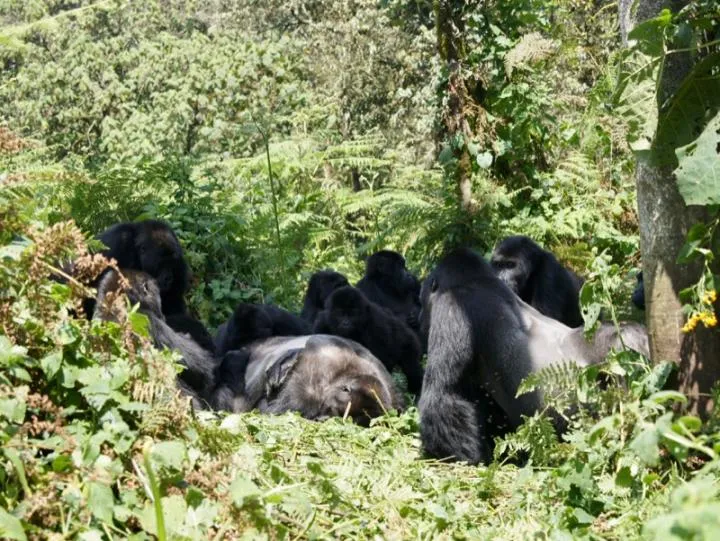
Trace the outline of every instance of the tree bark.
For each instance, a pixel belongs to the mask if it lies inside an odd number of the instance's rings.
[[[698,282],[703,270],[701,263],[680,265],[676,261],[691,226],[709,218],[704,208],[688,207],[679,192],[673,172],[674,166],[660,165],[638,160],[636,177],[640,238],[646,305],[646,317],[650,338],[651,357],[653,362],[670,361],[678,363],[678,388],[689,398],[691,411],[701,415],[706,414],[712,406],[709,393],[713,384],[720,378],[720,332],[699,326],[693,333],[682,333],[685,316],[679,296],[680,291]],[[659,84],[659,106],[673,95],[693,66],[690,53],[676,53],[666,57]],[[686,5],[685,1],[638,0],[635,15],[629,12],[630,1],[620,2],[620,20],[630,21],[625,31],[629,31],[635,21],[641,21],[657,16],[663,8],[670,8],[674,13]]]
[[[449,0],[434,0],[438,51],[441,59],[447,67],[447,106],[443,113],[442,129],[438,130],[438,140],[441,144],[446,142],[460,139],[466,141],[471,132],[466,115],[470,98],[462,73],[462,61],[465,54],[463,8],[466,2]],[[472,162],[466,143],[459,145],[455,143],[453,153],[456,160],[454,172],[460,208],[469,216],[472,212],[471,183]]]

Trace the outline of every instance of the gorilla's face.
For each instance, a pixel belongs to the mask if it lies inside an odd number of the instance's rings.
[[[177,239],[170,230],[161,228],[143,229],[136,238],[136,245],[142,270],[154,277],[162,293],[165,293],[175,288],[184,288],[183,282],[185,273],[182,249]]]
[[[365,327],[368,318],[369,308],[367,299],[357,290],[349,285],[338,289],[332,294],[328,300],[328,306],[330,325],[338,335],[350,338],[359,332]]]
[[[369,426],[371,419],[383,415],[383,410],[381,402],[383,396],[382,383],[375,376],[365,374],[363,375],[344,375],[333,382],[321,407],[318,421],[331,417],[351,417],[355,423],[365,427]]]
[[[525,288],[530,271],[529,264],[525,258],[519,257],[507,256],[499,254],[494,254],[491,261],[491,264],[497,276],[513,291],[518,295]]]

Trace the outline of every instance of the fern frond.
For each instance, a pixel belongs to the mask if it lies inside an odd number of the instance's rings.
[[[509,51],[505,54],[505,68],[507,76],[510,77],[516,68],[525,66],[543,60],[548,57],[555,51],[557,47],[556,43],[552,40],[544,38],[537,32],[532,32],[521,37],[517,44]]]

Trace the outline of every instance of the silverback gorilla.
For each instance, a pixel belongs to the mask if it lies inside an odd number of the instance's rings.
[[[418,279],[407,270],[405,260],[399,253],[387,250],[382,250],[371,255],[367,260],[365,276],[355,286],[372,302],[388,310],[397,317],[406,322],[411,329],[415,330],[419,329],[419,315],[420,309],[419,296],[420,288]]]
[[[428,358],[419,406],[423,449],[428,455],[440,458],[454,458],[472,463],[487,462],[492,458],[492,436],[504,433],[487,420],[499,410],[506,418],[509,430],[520,425],[522,415],[531,415],[542,406],[542,398],[537,392],[516,396],[517,387],[527,375],[562,360],[570,360],[584,366],[602,361],[611,348],[627,347],[648,355],[647,333],[640,324],[623,325],[619,332],[610,325],[603,325],[591,344],[585,340],[582,328],[572,329],[542,314],[522,301],[497,277],[488,263],[470,249],[460,249],[445,257],[424,282],[422,292],[422,329],[429,333]]]
[[[390,375],[381,362],[366,349],[353,341],[333,336],[314,335],[298,337],[278,337],[257,341],[242,349],[227,354],[220,369],[214,404],[220,409],[241,412],[257,409],[262,412],[277,414],[294,410],[310,420],[322,420],[335,416],[348,416],[360,425],[367,426],[372,419],[391,409],[401,410],[404,406],[401,395],[397,391]]]
[[[199,345],[191,338],[175,332],[165,321],[161,309],[160,291],[155,280],[147,273],[123,268],[122,273],[129,283],[129,288],[124,288],[119,274],[113,269],[103,275],[98,286],[97,301],[93,319],[117,321],[118,316],[113,309],[112,297],[124,291],[132,304],[139,303],[139,311],[148,317],[150,324],[150,334],[156,347],[165,347],[179,352],[182,356],[181,362],[185,368],[178,376],[178,385],[183,392],[192,397],[195,407],[204,408],[209,402],[214,385],[214,373],[218,364],[211,353]]]
[[[312,325],[317,317],[318,313],[325,308],[325,302],[332,292],[341,287],[348,286],[349,282],[345,276],[337,272],[330,270],[324,270],[314,273],[310,278],[305,296],[301,313],[301,317]]]
[[[166,315],[186,313],[184,295],[189,285],[189,270],[185,261],[182,248],[175,234],[167,223],[156,220],[146,220],[140,222],[115,224],[99,235],[99,238],[108,248],[102,252],[106,257],[115,259],[120,269],[132,269],[146,273],[155,279],[160,291],[162,303],[162,313]]]
[[[579,305],[579,293],[582,283],[581,279],[561,265],[551,252],[544,250],[531,239],[524,236],[512,236],[503,240],[496,248],[492,256],[491,263],[499,278],[523,300],[547,316],[562,322],[571,327],[577,327],[584,324]]]
[[[370,350],[390,370],[397,366],[401,368],[406,377],[408,390],[417,396],[421,393],[423,373],[420,363],[422,353],[419,339],[404,322],[379,306],[369,301],[360,290],[349,285],[335,290],[326,302],[326,308],[318,315],[313,329],[314,333],[335,335],[354,340]]]

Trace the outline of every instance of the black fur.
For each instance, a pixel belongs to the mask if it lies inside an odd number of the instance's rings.
[[[643,275],[642,271],[637,274],[637,283],[631,298],[632,302],[637,308],[641,310],[645,310],[645,295]]]
[[[315,273],[310,277],[300,317],[312,325],[314,322],[319,312],[325,308],[325,302],[332,292],[341,287],[349,285],[349,283],[345,276],[332,270],[323,270]]]
[[[239,349],[243,346],[255,340],[278,336],[298,336],[310,334],[311,330],[310,324],[304,320],[277,306],[266,304],[258,304],[240,303],[228,321],[219,328],[215,340],[216,352],[223,356],[226,352]]]
[[[333,292],[327,301],[327,308],[318,315],[313,331],[315,333],[331,334],[354,340],[367,348],[391,370],[396,366],[401,368],[407,379],[409,391],[416,395],[420,394],[422,384],[423,372],[420,364],[421,352],[420,344],[416,335],[403,321],[368,300],[361,291],[350,286],[346,286]]]
[[[156,280],[161,295],[163,315],[183,314],[187,312],[184,297],[189,285],[189,271],[180,243],[173,231],[167,223],[155,219],[132,223],[120,223],[112,226],[97,237],[109,248],[102,252],[106,257],[115,259],[121,269],[131,269],[144,272]],[[88,314],[92,313],[92,302],[86,306]]]
[[[573,361],[582,366],[602,361],[612,347],[626,346],[647,355],[647,334],[642,326],[629,324],[618,329],[604,324],[591,344],[585,340],[582,328],[570,328],[542,314],[522,301],[499,279],[486,261],[471,250],[461,249],[444,258],[423,283],[421,325],[428,336],[428,359],[419,406],[423,449],[431,457],[464,460],[471,463],[488,462],[492,458],[493,438],[519,426],[523,415],[531,415],[542,407],[541,395],[535,392],[516,397],[518,385],[529,374],[561,361]]]
[[[225,384],[219,385],[216,403],[222,407],[238,412],[249,411],[256,408],[262,412],[277,414],[294,410],[307,419],[319,420],[346,415],[366,427],[372,418],[382,415],[385,410],[402,409],[403,403],[387,370],[371,353],[357,343],[333,336],[315,335],[300,337],[279,337],[258,341],[225,358],[221,371]]]
[[[123,274],[130,283],[130,288],[125,291],[131,303],[139,303],[139,310],[148,317],[150,324],[150,333],[156,347],[165,347],[179,352],[182,356],[181,362],[185,368],[178,376],[178,385],[183,392],[192,397],[196,407],[206,407],[215,386],[214,375],[218,363],[213,355],[199,345],[192,339],[176,332],[165,322],[161,309],[160,290],[155,280],[147,273],[123,268]],[[97,303],[93,319],[116,320],[117,316],[105,301],[109,293],[122,290],[119,274],[113,269],[104,274],[98,286]]]
[[[187,335],[202,347],[211,353],[215,353],[215,346],[212,336],[204,325],[199,321],[186,314],[173,314],[165,317],[168,325],[178,333]]]
[[[406,269],[405,259],[398,252],[383,250],[373,254],[367,259],[365,276],[355,286],[372,302],[388,310],[393,314],[406,322],[411,329],[415,330],[419,329],[419,320],[420,304],[419,300],[420,286],[419,280]]]
[[[579,292],[582,286],[582,280],[573,273],[562,266],[551,252],[544,250],[531,239],[524,236],[513,236],[505,239],[497,246],[492,256],[491,263],[497,274],[520,298],[544,314],[571,327],[577,327],[584,324],[579,304]]]

